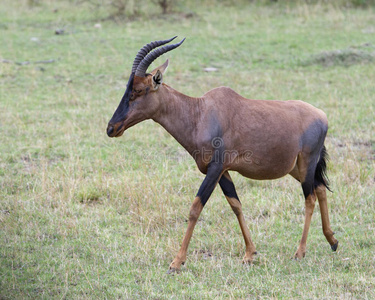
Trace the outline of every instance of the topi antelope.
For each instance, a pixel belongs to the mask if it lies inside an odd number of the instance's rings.
[[[243,263],[251,263],[257,253],[245,221],[240,200],[228,171],[236,171],[246,177],[261,180],[279,178],[289,174],[301,183],[305,201],[305,222],[301,240],[294,257],[299,260],[305,256],[308,232],[316,200],[318,198],[321,215],[323,232],[333,251],[337,249],[338,243],[330,226],[328,213],[326,191],[328,184],[325,173],[327,155],[324,142],[328,128],[327,118],[324,112],[303,101],[274,101],[252,100],[244,98],[228,87],[215,88],[199,98],[192,98],[181,93],[163,83],[163,75],[168,66],[168,60],[150,73],[146,73],[148,67],[159,56],[180,46],[185,39],[175,44],[165,45],[177,37],[166,40],[152,42],[141,48],[135,59],[125,93],[107,128],[108,137],[120,137],[127,128],[147,119],[151,119],[160,124],[187,150],[194,159],[200,171],[206,176],[201,185],[190,209],[188,227],[180,249],[169,268],[169,273],[179,271],[181,266],[186,261],[187,249],[196,223],[204,206],[218,183],[238,220],[246,246]]]

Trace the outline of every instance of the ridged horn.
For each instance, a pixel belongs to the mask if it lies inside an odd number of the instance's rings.
[[[176,36],[172,38],[171,39],[158,41],[154,41],[142,47],[139,51],[134,60],[132,68],[132,73],[134,73],[137,69],[137,68],[140,63],[149,52],[157,47],[168,43],[175,39],[178,36]]]
[[[139,64],[135,72],[135,75],[139,77],[145,77],[145,74],[150,64],[157,58],[163,54],[176,48],[182,44],[184,42],[185,38],[178,43],[170,45],[167,45],[157,49],[148,54]]]

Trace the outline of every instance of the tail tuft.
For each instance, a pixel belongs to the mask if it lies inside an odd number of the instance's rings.
[[[324,145],[323,146],[321,150],[319,161],[318,161],[315,173],[314,180],[314,188],[315,188],[323,184],[328,190],[332,192],[332,191],[329,186],[329,181],[326,172],[328,158],[328,154],[326,149]]]

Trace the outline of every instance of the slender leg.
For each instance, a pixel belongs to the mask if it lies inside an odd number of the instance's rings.
[[[313,194],[310,194],[306,197],[305,202],[305,220],[303,232],[301,240],[298,248],[296,253],[295,254],[295,258],[297,259],[301,259],[305,257],[306,249],[307,238],[310,225],[312,216],[314,210],[316,198],[316,195],[314,191]]]
[[[315,189],[319,203],[320,211],[321,212],[322,226],[323,232],[333,251],[337,251],[336,250],[338,246],[338,241],[333,237],[334,233],[331,228],[329,219],[327,203],[326,188],[324,185],[320,185]]]
[[[236,192],[235,187],[230,176],[227,170],[222,176],[219,182],[221,188],[226,198],[237,218],[242,232],[246,247],[245,255],[243,259],[243,263],[247,264],[252,262],[255,254],[257,254],[255,246],[251,239],[249,230],[245,222],[245,219],[242,210],[242,206]]]
[[[175,258],[170,265],[168,272],[168,274],[176,272],[179,272],[180,270],[181,265],[185,263],[186,259],[188,246],[193,233],[193,231],[199,216],[203,208],[200,197],[196,197],[191,207],[189,215],[189,221],[187,230],[182,242],[181,248]]]
[[[189,243],[193,233],[194,228],[201,212],[203,208],[214,189],[221,176],[222,172],[222,165],[218,163],[211,163],[207,171],[207,174],[203,182],[191,207],[189,217],[188,227],[180,249],[178,253],[172,262],[169,267],[168,274],[181,271],[180,270],[181,265],[185,263],[186,259],[187,251]]]
[[[305,257],[306,249],[307,238],[312,216],[315,206],[316,198],[316,194],[314,188],[314,178],[316,166],[316,160],[314,156],[308,155],[301,153],[298,157],[297,163],[300,182],[302,183],[302,187],[305,199],[305,218],[304,227],[301,240],[298,248],[294,256],[297,259],[301,259]]]

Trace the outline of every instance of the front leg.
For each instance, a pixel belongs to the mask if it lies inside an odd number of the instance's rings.
[[[199,190],[193,203],[190,210],[189,217],[188,227],[185,235],[180,249],[178,253],[175,258],[170,265],[168,272],[169,273],[179,272],[182,264],[184,264],[186,260],[187,251],[189,243],[193,233],[193,231],[200,214],[213,191],[221,176],[223,172],[222,168],[222,164],[218,163],[211,162],[208,167],[207,173],[205,178],[201,185]]]

